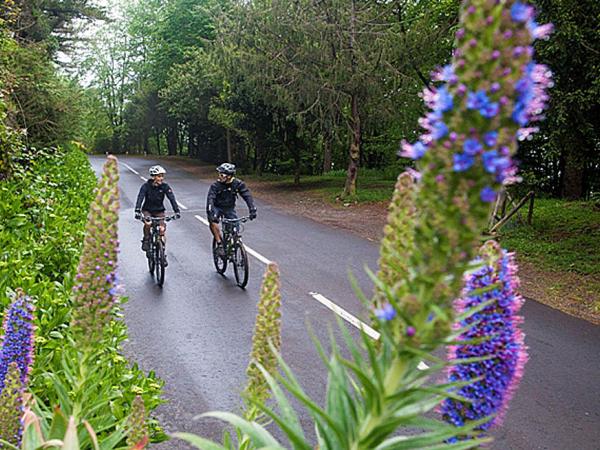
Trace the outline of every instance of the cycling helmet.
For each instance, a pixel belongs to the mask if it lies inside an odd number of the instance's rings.
[[[216,170],[220,173],[221,173],[232,176],[236,174],[236,168],[234,164],[228,163],[224,163],[219,166],[218,166]]]
[[[158,165],[153,165],[155,166],[150,167],[149,172],[150,176],[155,176],[160,174],[164,174],[167,172],[166,171],[162,166]]]

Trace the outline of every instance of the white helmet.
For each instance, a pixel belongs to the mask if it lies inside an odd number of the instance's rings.
[[[150,166],[149,172],[150,176],[155,176],[161,174],[166,174],[166,170],[161,166],[159,165],[155,165],[151,167]]]

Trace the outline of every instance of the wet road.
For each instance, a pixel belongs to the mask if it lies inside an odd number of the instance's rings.
[[[239,392],[243,389],[264,262],[250,256],[250,277],[246,291],[236,287],[231,268],[223,278],[215,272],[212,260],[210,231],[195,215],[205,217],[205,201],[209,183],[198,180],[188,173],[160,162],[168,171],[166,180],[172,187],[182,207],[183,219],[169,224],[167,249],[169,260],[164,288],[158,288],[149,275],[145,258],[140,249],[141,224],[133,219],[135,198],[149,166],[156,161],[121,156],[120,272],[129,301],[124,307],[130,338],[125,349],[126,355],[147,371],[153,370],[166,382],[165,395],[169,402],[156,410],[155,415],[168,431],[188,431],[219,439],[223,424],[209,419],[192,420],[197,414],[213,410],[240,411]],[[375,269],[378,255],[378,245],[341,230],[328,227],[300,217],[290,216],[257,200],[259,219],[245,225],[244,242],[263,256],[279,264],[281,274],[283,335],[282,353],[297,375],[306,391],[322,399],[326,383],[325,372],[306,330],[306,324],[310,323],[319,339],[326,342],[328,326],[335,326],[335,314],[317,301],[311,293],[319,293],[357,317],[366,318],[348,280],[348,274],[353,273],[364,292],[370,292],[371,284],[364,270],[365,265]],[[527,301],[524,307],[526,342],[530,349],[530,356],[521,385],[512,402],[503,426],[495,433],[494,449],[600,449],[600,328],[555,311],[533,301]],[[158,449],[190,449],[182,442],[171,441],[151,447]],[[105,158],[94,156],[89,158],[95,170],[99,171]],[[237,211],[245,213],[245,203],[240,199]]]

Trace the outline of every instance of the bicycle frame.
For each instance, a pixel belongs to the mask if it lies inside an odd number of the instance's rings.
[[[243,228],[241,224],[250,220],[248,216],[235,219],[231,219],[223,218],[221,222],[221,233],[224,256],[218,254],[216,240],[213,238],[213,259],[218,273],[224,275],[228,262],[232,263],[237,284],[240,288],[244,289],[248,281],[248,260],[245,248],[242,241],[241,233]]]
[[[150,247],[146,254],[148,261],[149,270],[151,274],[156,275],[156,281],[158,285],[162,287],[164,280],[166,263],[165,262],[165,243],[164,239],[161,239],[160,230],[160,225],[162,221],[167,222],[173,220],[177,217],[174,214],[173,216],[159,217],[155,217],[151,216],[147,217],[142,217],[140,220],[146,224],[150,223]]]
[[[243,229],[242,224],[250,220],[249,217],[240,217],[242,218],[232,219],[223,218],[221,221],[221,229],[223,246],[228,259],[231,260],[232,255],[231,252],[236,242],[242,239],[241,233]]]

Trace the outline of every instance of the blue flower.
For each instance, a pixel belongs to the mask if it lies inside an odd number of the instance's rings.
[[[382,307],[382,308],[375,309],[375,314],[377,318],[383,321],[389,321],[393,319],[396,315],[396,311],[392,305],[388,303],[385,303]]]
[[[473,156],[466,154],[453,154],[453,171],[460,172],[468,170],[474,163],[475,160]]]
[[[449,131],[448,127],[447,126],[444,122],[440,121],[433,123],[432,133],[432,137],[434,140],[438,140],[447,135]]]
[[[473,92],[468,92],[467,97],[467,109],[480,109],[486,106],[489,102],[486,92],[484,90],[480,90],[475,93]]]
[[[486,133],[485,133],[483,137],[483,141],[487,147],[495,147],[497,143],[498,133],[497,131],[491,131]]]
[[[437,89],[436,98],[434,106],[434,111],[439,112],[447,112],[453,108],[453,96],[449,92],[446,86],[442,86]]]
[[[481,152],[483,148],[481,144],[477,139],[470,138],[465,140],[463,147],[464,152],[468,155],[473,156]]]
[[[496,166],[495,162],[498,157],[498,154],[496,150],[490,150],[492,151],[485,152],[482,156],[483,163],[485,170],[489,173],[495,173],[496,171]]]
[[[534,14],[534,10],[532,6],[527,5],[517,1],[513,5],[510,11],[512,20],[516,22],[525,22],[532,18]]]
[[[494,117],[498,114],[499,110],[499,106],[498,102],[488,102],[488,103],[482,106],[479,110],[480,114],[484,117],[489,119]]]
[[[496,198],[496,193],[494,189],[488,186],[485,186],[480,192],[480,196],[481,200],[487,203],[493,202]]]
[[[411,144],[403,140],[401,144],[401,151],[399,152],[399,156],[417,160],[423,157],[427,150],[426,145],[422,142],[418,140],[415,144]]]

